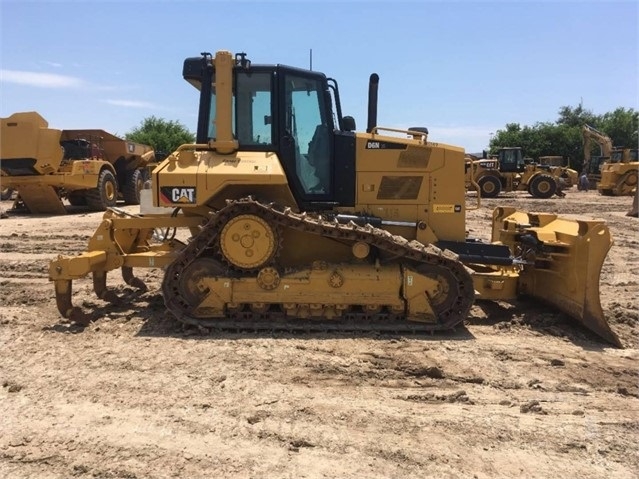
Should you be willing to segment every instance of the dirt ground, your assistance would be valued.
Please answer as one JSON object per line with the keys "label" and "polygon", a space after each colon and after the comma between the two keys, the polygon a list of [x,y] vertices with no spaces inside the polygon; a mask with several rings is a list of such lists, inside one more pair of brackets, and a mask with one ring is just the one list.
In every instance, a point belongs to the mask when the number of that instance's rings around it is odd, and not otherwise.
{"label": "dirt ground", "polygon": [[638,294],[639,290],[639,220],[625,217],[632,199],[600,197],[597,193],[571,190],[564,199],[536,200],[519,193],[484,201],[481,209],[468,212],[468,228],[473,236],[487,237],[492,209],[500,203],[531,211],[556,211],[573,218],[579,215],[607,219],[615,241],[601,275],[601,301],[609,322],[626,347],[613,349],[553,310],[529,300],[515,304],[475,305],[465,327],[448,334],[423,337],[329,334],[208,333],[180,326],[165,310],[159,290],[161,270],[137,271],[151,288],[141,296],[122,286],[114,273],[109,280],[129,300],[125,305],[109,308],[93,295],[90,279],[74,282],[74,303],[103,310],[105,315],[82,330],[59,318],[47,274],[48,262],[57,255],[81,252],[101,219],[101,213],[76,212],[63,217],[12,215],[0,221],[0,477],[93,478],[226,477],[322,478],[327,477],[547,478],[557,475],[584,478],[633,478],[639,476]]}

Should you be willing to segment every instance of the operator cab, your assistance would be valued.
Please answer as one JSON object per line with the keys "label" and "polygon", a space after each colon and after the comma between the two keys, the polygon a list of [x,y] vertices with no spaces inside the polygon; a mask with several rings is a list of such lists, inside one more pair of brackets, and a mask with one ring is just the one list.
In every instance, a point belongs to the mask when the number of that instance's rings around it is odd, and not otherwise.
{"label": "operator cab", "polygon": [[511,148],[501,148],[498,153],[500,168],[501,172],[524,172],[526,163],[523,157],[521,148],[517,147]]}
{"label": "operator cab", "polygon": [[[305,210],[324,210],[339,206],[353,206],[355,201],[355,125],[352,117],[342,117],[337,83],[322,73],[280,65],[254,65],[241,54],[237,54],[233,68],[232,127],[233,138],[238,142],[240,151],[260,151],[277,153],[296,201]],[[216,104],[215,71],[209,53],[201,57],[189,58],[184,61],[183,77],[200,90],[200,104],[196,142],[201,144],[216,139]],[[207,83],[212,86],[202,88]]]}

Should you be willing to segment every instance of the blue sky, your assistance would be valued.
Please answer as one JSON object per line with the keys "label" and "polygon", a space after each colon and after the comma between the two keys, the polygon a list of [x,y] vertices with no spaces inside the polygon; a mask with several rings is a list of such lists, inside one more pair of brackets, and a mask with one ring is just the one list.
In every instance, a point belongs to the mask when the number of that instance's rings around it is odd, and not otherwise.
{"label": "blue sky", "polygon": [[0,0],[0,117],[19,111],[37,110],[55,129],[100,128],[122,136],[150,115],[179,121],[192,131],[196,130],[197,92],[180,77],[183,60],[209,50],[245,51],[253,63],[278,63],[307,68],[311,48],[314,68],[338,80],[344,113],[355,117],[359,132],[366,128],[367,79],[372,71],[380,75],[378,124],[389,127],[428,126],[431,140],[457,145],[475,153],[488,145],[490,134],[512,122],[528,125],[556,120],[560,106],[582,104],[598,115],[621,107],[638,109],[639,2],[577,1],[540,2],[424,1],[261,2],[185,1],[52,1]]}

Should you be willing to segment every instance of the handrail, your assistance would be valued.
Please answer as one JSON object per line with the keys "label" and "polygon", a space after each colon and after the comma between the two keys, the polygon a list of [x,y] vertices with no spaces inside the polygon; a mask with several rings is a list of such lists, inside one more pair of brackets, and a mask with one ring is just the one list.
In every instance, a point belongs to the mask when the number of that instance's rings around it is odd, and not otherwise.
{"label": "handrail", "polygon": [[422,131],[408,130],[392,128],[376,126],[369,132],[373,135],[377,134],[380,131],[386,131],[398,133],[404,133],[408,135],[415,136],[421,136],[424,142],[427,138],[428,134]]}

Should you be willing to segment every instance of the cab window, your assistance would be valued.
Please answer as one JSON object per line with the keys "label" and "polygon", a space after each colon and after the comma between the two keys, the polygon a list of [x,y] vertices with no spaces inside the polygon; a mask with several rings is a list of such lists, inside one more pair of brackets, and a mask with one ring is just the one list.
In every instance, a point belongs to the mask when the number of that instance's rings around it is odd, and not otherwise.
{"label": "cab window", "polygon": [[292,74],[288,74],[285,80],[285,99],[286,103],[285,124],[285,134],[293,139],[295,144],[295,166],[296,174],[306,194],[329,194],[331,189],[330,164],[330,142],[324,90],[322,82],[316,79],[310,79]]}
{"label": "cab window", "polygon": [[236,90],[234,96],[234,121],[236,138],[241,146],[263,146],[272,144],[272,102],[271,73],[252,73],[238,72],[236,78]]}
{"label": "cab window", "polygon": [[[270,72],[259,73],[237,72],[233,98],[232,132],[241,147],[254,147],[272,149],[273,140],[272,87],[271,85],[272,77]],[[215,86],[213,86],[211,98],[211,108],[210,112],[208,138],[216,139],[216,128],[215,121],[216,109]]]}

